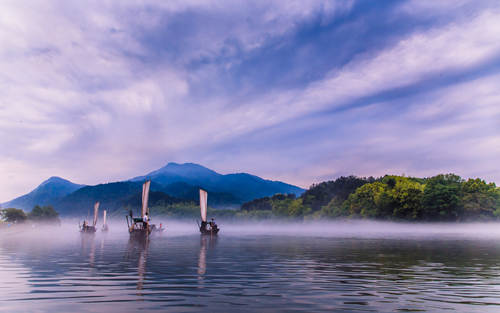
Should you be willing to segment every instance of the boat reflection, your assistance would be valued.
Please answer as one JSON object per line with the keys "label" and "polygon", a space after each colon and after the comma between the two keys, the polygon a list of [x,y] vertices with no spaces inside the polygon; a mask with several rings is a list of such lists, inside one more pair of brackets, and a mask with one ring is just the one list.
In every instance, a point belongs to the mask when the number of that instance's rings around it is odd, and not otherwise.
{"label": "boat reflection", "polygon": [[207,269],[206,262],[207,251],[215,247],[217,243],[218,238],[215,236],[205,236],[201,235],[200,238],[200,248],[198,262],[198,279],[202,281]]}
{"label": "boat reflection", "polygon": [[[136,289],[140,291],[143,289],[144,281],[146,270],[147,257],[149,245],[149,236],[130,236],[128,244],[127,253],[127,259],[132,258],[134,256],[138,256],[138,263],[137,267],[138,277],[137,285]],[[142,295],[139,292],[138,295]]]}
{"label": "boat reflection", "polygon": [[91,234],[82,234],[81,239],[81,253],[83,257],[87,254],[87,250],[89,250],[88,254],[89,262],[90,267],[93,267],[95,262],[95,255],[96,249],[95,238],[96,237]]}

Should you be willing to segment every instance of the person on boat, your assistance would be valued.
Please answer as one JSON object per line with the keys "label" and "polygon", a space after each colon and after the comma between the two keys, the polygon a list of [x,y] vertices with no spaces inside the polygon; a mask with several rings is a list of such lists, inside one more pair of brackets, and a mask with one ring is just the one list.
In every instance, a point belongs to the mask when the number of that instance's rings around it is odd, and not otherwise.
{"label": "person on boat", "polygon": [[148,228],[149,220],[150,220],[147,211],[145,215],[144,214],[143,223],[143,228],[146,229]]}
{"label": "person on boat", "polygon": [[212,230],[216,230],[217,228],[217,224],[215,222],[214,218],[211,218],[211,221],[209,223],[210,227]]}
{"label": "person on boat", "polygon": [[87,225],[87,223],[84,219],[82,229],[84,231],[86,231]]}

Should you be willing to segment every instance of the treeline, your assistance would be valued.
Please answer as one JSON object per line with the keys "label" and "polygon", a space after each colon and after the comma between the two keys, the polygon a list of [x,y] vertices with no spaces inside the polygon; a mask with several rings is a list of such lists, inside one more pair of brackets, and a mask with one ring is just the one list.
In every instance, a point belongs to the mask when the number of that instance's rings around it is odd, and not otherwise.
{"label": "treeline", "polygon": [[30,213],[26,213],[21,209],[13,208],[9,208],[0,210],[0,215],[2,220],[7,223],[19,224],[27,221],[37,223],[41,222],[46,223],[60,223],[59,214],[60,213],[56,212],[52,206],[42,206],[36,205]]}
{"label": "treeline", "polygon": [[[240,209],[233,210],[208,208],[209,217],[229,219],[260,219],[281,218],[304,219],[339,218],[365,218],[387,220],[426,221],[451,221],[492,220],[500,218],[500,189],[493,183],[488,183],[480,179],[465,179],[453,174],[442,174],[427,178],[420,178],[388,175],[378,178],[349,176],[313,185],[300,196],[277,194],[271,197],[259,198],[243,204]],[[200,210],[198,201],[184,200],[171,197],[161,192],[152,192],[150,200],[152,217],[165,216],[179,218],[200,219]],[[29,213],[13,208],[0,210],[2,220],[9,223],[36,222],[59,222],[59,214],[50,206],[37,206]],[[112,210],[110,217],[129,211],[140,199],[134,196],[122,210]]]}
{"label": "treeline", "polygon": [[[160,203],[150,208],[151,217],[155,218],[157,216],[177,218],[184,219],[182,218],[195,219],[200,219],[200,209],[199,202],[189,201],[184,202],[179,202],[167,204],[165,203]],[[216,209],[212,207],[208,207],[207,212],[208,218],[213,217],[229,219],[237,218],[240,211],[239,210],[225,209]]]}
{"label": "treeline", "polygon": [[364,178],[349,176],[311,186],[306,192],[296,199],[293,195],[279,195],[253,200],[242,205],[241,215],[276,217],[307,218],[365,218],[389,220],[426,221],[456,221],[479,220],[492,220],[500,217],[500,189],[493,183],[488,183],[480,179],[471,179],[465,180],[455,174],[441,174],[430,178],[418,178],[387,175],[377,179],[372,177]]}

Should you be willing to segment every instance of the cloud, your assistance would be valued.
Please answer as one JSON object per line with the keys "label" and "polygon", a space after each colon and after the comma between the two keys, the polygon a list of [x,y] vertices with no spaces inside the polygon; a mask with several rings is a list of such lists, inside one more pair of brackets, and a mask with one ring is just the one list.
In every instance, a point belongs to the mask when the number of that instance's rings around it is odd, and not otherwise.
{"label": "cloud", "polygon": [[[391,171],[428,175],[449,168],[465,175],[480,174],[498,182],[500,178],[491,160],[499,156],[494,143],[499,133],[496,107],[500,46],[497,40],[500,16],[498,5],[489,1],[434,2],[400,1],[369,4],[362,2],[301,1],[220,3],[216,1],[142,1],[100,2],[34,1],[28,5],[14,1],[5,1],[0,12],[0,143],[0,165],[19,181],[14,185],[3,177],[0,198],[7,200],[32,188],[34,182],[57,175],[88,184],[129,178],[158,167],[169,161],[196,161],[224,172],[245,171],[276,179],[283,179],[306,186],[313,182],[343,174],[376,175]],[[487,125],[486,134],[474,131]],[[467,145],[475,149],[459,150]]]}

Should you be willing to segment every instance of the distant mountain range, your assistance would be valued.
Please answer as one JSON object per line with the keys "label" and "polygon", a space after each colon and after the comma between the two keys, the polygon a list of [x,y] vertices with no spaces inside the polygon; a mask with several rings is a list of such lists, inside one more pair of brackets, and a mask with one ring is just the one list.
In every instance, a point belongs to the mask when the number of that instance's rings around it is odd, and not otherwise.
{"label": "distant mountain range", "polygon": [[152,180],[150,199],[150,206],[163,203],[165,204],[189,201],[198,201],[199,194],[198,189],[203,188],[209,192],[209,206],[223,208],[236,207],[245,202],[255,199],[280,193],[287,194],[292,193],[298,195],[305,190],[296,186],[277,181],[266,180],[259,177],[245,173],[223,175],[200,165],[192,163],[169,163],[165,166],[142,176],[135,177],[126,181],[88,186],[75,184],[67,180],[57,177],[51,177],[29,193],[5,203],[1,204],[2,208],[13,207],[30,210],[36,205],[52,205],[63,215],[78,215],[86,213],[96,201],[101,201],[101,207],[112,211],[116,211],[125,207],[140,207],[141,198],[142,182],[148,179]]}

